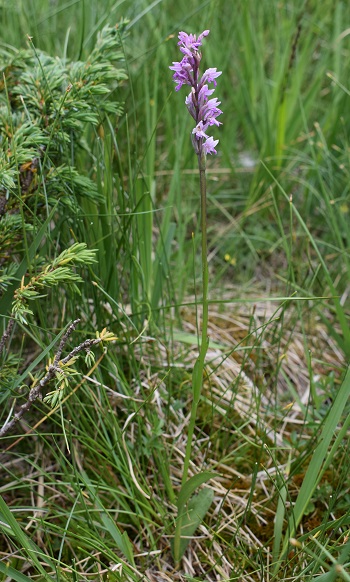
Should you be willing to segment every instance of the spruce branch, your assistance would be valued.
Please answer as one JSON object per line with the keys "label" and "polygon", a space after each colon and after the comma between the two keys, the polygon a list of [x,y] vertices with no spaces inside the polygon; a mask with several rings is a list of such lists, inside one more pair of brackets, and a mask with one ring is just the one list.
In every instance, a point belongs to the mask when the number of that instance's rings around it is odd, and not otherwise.
{"label": "spruce branch", "polygon": [[20,287],[15,291],[12,309],[12,314],[14,318],[25,324],[27,323],[26,316],[34,314],[28,305],[28,302],[42,297],[42,290],[56,286],[62,283],[71,284],[82,281],[82,278],[76,273],[71,268],[77,265],[88,265],[95,262],[95,251],[87,249],[85,243],[75,243],[70,248],[66,249],[49,264],[42,268],[40,272],[34,276],[25,285],[23,277]]}

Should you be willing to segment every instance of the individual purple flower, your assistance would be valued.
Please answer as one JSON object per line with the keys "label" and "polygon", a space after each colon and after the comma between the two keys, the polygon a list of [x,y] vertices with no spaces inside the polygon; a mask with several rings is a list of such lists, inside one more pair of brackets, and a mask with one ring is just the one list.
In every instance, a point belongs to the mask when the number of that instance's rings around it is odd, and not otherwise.
{"label": "individual purple flower", "polygon": [[222,103],[216,99],[218,98],[213,98],[205,103],[200,109],[200,117],[206,122],[210,125],[216,125],[218,126],[222,124],[221,122],[217,121],[216,117],[223,113],[217,106]]}
{"label": "individual purple flower", "polygon": [[204,84],[199,91],[198,96],[198,104],[200,108],[203,107],[206,102],[207,102],[207,98],[214,93],[214,89],[209,89],[207,84]]}
{"label": "individual purple flower", "polygon": [[216,68],[210,68],[205,71],[205,72],[202,77],[201,81],[202,85],[203,83],[207,83],[213,82],[215,87],[217,86],[217,82],[214,80],[223,73],[219,71],[218,72]]}
{"label": "individual purple flower", "polygon": [[195,151],[199,155],[203,152],[207,154],[217,153],[215,147],[219,140],[215,140],[206,134],[207,127],[215,125],[218,126],[222,124],[216,118],[223,113],[219,107],[221,103],[217,98],[208,99],[213,94],[214,89],[209,89],[208,84],[213,83],[215,89],[217,83],[216,80],[222,73],[215,68],[208,68],[200,79],[199,74],[199,66],[201,59],[201,54],[198,49],[202,46],[202,40],[209,34],[210,30],[206,30],[197,37],[193,34],[188,34],[184,32],[180,32],[178,36],[179,40],[178,45],[184,56],[180,62],[174,62],[169,68],[174,71],[173,79],[176,84],[175,90],[179,91],[183,85],[189,85],[191,88],[191,92],[186,98],[185,103],[191,116],[195,119],[196,125],[192,132],[192,141]]}
{"label": "individual purple flower", "polygon": [[197,139],[203,138],[208,139],[209,136],[205,133],[206,127],[208,126],[203,124],[203,121],[200,121],[197,125],[192,131],[192,135],[193,133]]}
{"label": "individual purple flower", "polygon": [[211,153],[217,154],[217,150],[216,152],[215,147],[219,142],[219,140],[214,140],[213,137],[209,137],[203,144],[203,151],[207,154],[213,154]]}
{"label": "individual purple flower", "polygon": [[174,90],[179,91],[183,84],[192,85],[192,80],[191,76],[192,68],[185,58],[180,62],[173,62],[173,66],[169,67],[171,69],[175,71],[173,77],[174,81],[178,83],[177,87]]}
{"label": "individual purple flower", "polygon": [[194,89],[192,89],[191,93],[186,97],[185,101],[186,107],[187,105],[188,110],[192,117],[196,120],[197,115],[196,108],[193,98],[194,94]]}

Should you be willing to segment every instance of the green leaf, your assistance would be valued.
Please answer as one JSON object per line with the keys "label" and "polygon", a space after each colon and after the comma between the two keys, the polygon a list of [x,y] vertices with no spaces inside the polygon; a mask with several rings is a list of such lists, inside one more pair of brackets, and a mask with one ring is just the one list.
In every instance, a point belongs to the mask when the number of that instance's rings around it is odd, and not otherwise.
{"label": "green leaf", "polygon": [[198,487],[204,483],[217,476],[217,474],[212,472],[204,471],[195,475],[188,480],[183,486],[180,491],[177,502],[177,506],[180,514],[183,508],[191,496]]}
{"label": "green leaf", "polygon": [[[280,559],[284,557],[288,549],[289,542],[289,538],[294,537],[297,528],[306,511],[312,496],[324,472],[331,462],[350,422],[350,417],[347,418],[342,428],[337,428],[341,419],[341,416],[350,396],[350,368],[348,368],[346,375],[329,412],[327,416],[321,433],[318,439],[318,444],[315,450],[307,470],[295,504],[293,509],[293,513],[290,519],[286,537],[285,537]],[[328,450],[332,440],[337,433],[339,433],[330,451]]]}
{"label": "green leaf", "polygon": [[50,581],[54,580],[44,569],[41,562],[43,561],[47,564],[51,571],[55,571],[55,567],[48,556],[30,539],[22,529],[5,502],[0,495],[0,507],[2,526],[0,523],[0,529],[4,534],[13,538],[18,545],[22,548],[22,552],[26,555],[29,562],[43,575],[45,580]]}
{"label": "green leaf", "polygon": [[[174,330],[173,335],[174,339],[179,342],[190,345],[197,345],[198,341],[197,335],[187,332]],[[227,350],[231,347],[227,344],[216,342],[209,339],[208,347],[212,349]],[[199,344],[201,343],[199,340]]]}
{"label": "green leaf", "polygon": [[[350,542],[348,541],[343,547],[339,557],[333,564],[330,569],[330,571],[319,576],[314,577],[313,580],[320,582],[335,582],[336,580],[341,578],[346,581],[350,580],[350,577],[348,573],[344,571],[341,567],[348,562],[350,553]],[[339,550],[341,548],[336,548]]]}
{"label": "green leaf", "polygon": [[129,539],[127,532],[121,533],[121,532],[101,502],[96,490],[85,471],[82,471],[81,475],[90,494],[93,503],[100,513],[101,521],[115,542],[118,548],[133,567],[134,565],[133,547]]}
{"label": "green leaf", "polygon": [[181,523],[180,541],[179,554],[178,558],[181,559],[191,539],[207,512],[213,500],[214,494],[213,490],[207,487],[200,491],[197,495],[193,496],[189,502],[186,510],[182,516]]}
{"label": "green leaf", "polygon": [[0,572],[6,575],[7,577],[16,582],[30,582],[31,578],[30,578],[19,572],[10,566],[6,566],[5,563],[0,562]]}
{"label": "green leaf", "polygon": [[[199,486],[216,476],[216,474],[208,471],[204,471],[191,477],[182,487],[179,493],[177,503],[178,513],[175,530],[174,539],[172,546],[173,557],[176,563],[180,560],[186,547],[187,547],[188,541],[182,539],[183,533],[183,527],[189,527],[190,523],[196,514],[188,511],[194,508],[198,511],[200,507],[205,508],[204,500],[199,494],[199,499],[196,503],[196,498],[197,496],[190,501],[187,508],[187,513],[185,510],[185,506],[194,492]],[[199,511],[198,515],[202,515],[194,529],[196,528],[205,514],[211,502],[211,501],[203,514]]]}

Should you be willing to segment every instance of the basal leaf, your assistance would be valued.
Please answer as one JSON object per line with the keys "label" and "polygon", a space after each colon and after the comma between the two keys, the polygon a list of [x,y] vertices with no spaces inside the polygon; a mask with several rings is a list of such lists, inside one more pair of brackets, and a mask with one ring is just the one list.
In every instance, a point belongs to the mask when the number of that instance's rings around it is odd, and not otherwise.
{"label": "basal leaf", "polygon": [[214,494],[213,490],[207,487],[200,491],[197,495],[193,496],[189,502],[187,507],[182,516],[181,523],[179,558],[180,560],[184,553],[196,530],[202,521],[208,510],[213,500]]}

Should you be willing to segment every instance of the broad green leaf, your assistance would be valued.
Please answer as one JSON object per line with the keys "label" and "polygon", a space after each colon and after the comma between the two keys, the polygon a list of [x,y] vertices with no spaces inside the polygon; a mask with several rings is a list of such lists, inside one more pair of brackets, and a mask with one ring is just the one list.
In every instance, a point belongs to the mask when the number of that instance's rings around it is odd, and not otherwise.
{"label": "broad green leaf", "polygon": [[181,523],[179,559],[181,559],[196,530],[202,521],[208,510],[213,500],[214,494],[213,490],[207,487],[200,491],[197,495],[193,496],[189,502],[187,508],[182,516]]}
{"label": "broad green leaf", "polygon": [[[172,546],[172,549],[175,562],[178,563],[182,556],[184,549],[182,552],[183,544],[182,538],[183,534],[183,525],[187,527],[189,523],[186,516],[188,515],[185,511],[185,506],[194,492],[199,486],[217,475],[214,473],[206,471],[195,475],[188,480],[182,487],[179,494],[177,502],[178,513],[175,530],[174,539]],[[189,503],[187,510],[188,511],[190,507],[199,507],[201,504],[201,497],[199,497],[198,506],[194,500],[194,506]],[[203,501],[203,509],[205,506],[204,499]],[[207,510],[207,508],[202,515],[204,516]],[[197,527],[201,520],[199,520],[196,527]]]}
{"label": "broad green leaf", "polygon": [[197,488],[204,483],[217,476],[217,474],[212,472],[204,471],[198,474],[197,474],[192,477],[185,483],[181,489],[178,497],[177,506],[180,514],[184,506]]}
{"label": "broad green leaf", "polygon": [[[186,332],[174,330],[173,335],[174,340],[185,344],[192,345],[197,345],[198,341],[198,337],[196,335]],[[209,340],[209,348],[214,349],[223,350],[227,350],[231,347],[222,343],[216,342]],[[200,337],[199,342],[200,344]]]}

